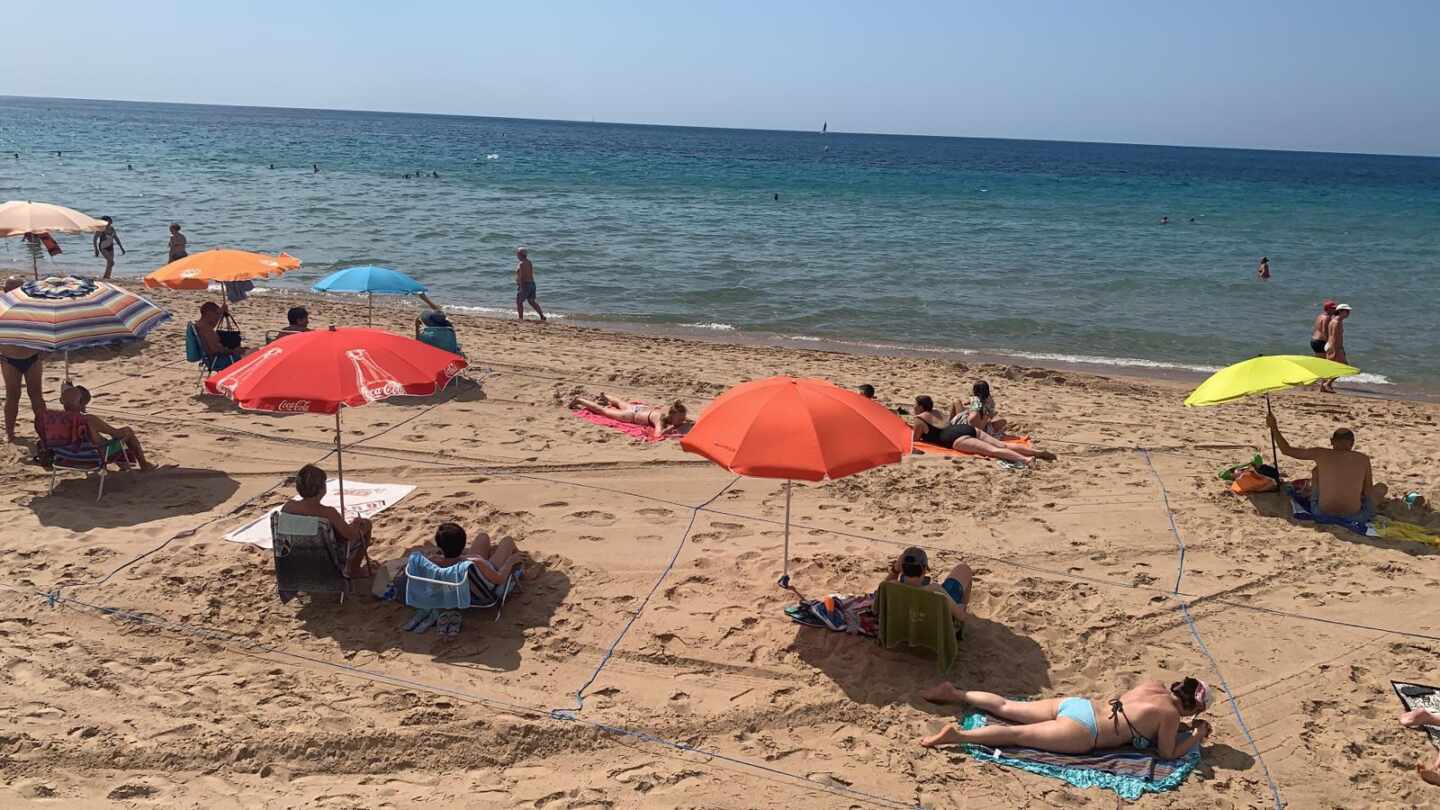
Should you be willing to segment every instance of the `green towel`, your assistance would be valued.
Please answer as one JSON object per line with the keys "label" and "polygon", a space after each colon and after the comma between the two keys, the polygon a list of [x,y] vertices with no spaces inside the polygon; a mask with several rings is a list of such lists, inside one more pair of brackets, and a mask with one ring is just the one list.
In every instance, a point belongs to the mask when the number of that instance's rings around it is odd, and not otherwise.
{"label": "green towel", "polygon": [[923,647],[936,653],[940,672],[946,672],[960,652],[948,595],[940,592],[888,581],[879,586],[876,607],[879,619],[879,642],[888,650],[900,643]]}

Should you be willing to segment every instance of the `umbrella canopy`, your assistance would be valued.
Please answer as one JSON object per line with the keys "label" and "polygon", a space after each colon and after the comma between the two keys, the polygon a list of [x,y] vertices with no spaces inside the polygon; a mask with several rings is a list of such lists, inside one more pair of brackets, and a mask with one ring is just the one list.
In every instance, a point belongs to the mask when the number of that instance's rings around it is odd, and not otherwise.
{"label": "umbrella canopy", "polygon": [[206,391],[228,397],[249,410],[288,412],[338,413],[339,407],[355,407],[394,396],[429,396],[443,389],[467,364],[463,358],[409,338],[374,328],[332,328],[288,335],[272,342],[205,380]]}
{"label": "umbrella canopy", "polygon": [[340,483],[340,512],[345,513],[340,407],[355,407],[398,395],[427,396],[442,390],[467,364],[464,359],[403,336],[369,328],[330,328],[326,330],[298,333],[280,338],[205,380],[208,393],[224,395],[248,410],[299,413],[333,413],[335,417],[335,450]]}
{"label": "umbrella canopy", "polygon": [[26,282],[16,289],[0,295],[0,343],[45,351],[69,351],[88,347],[141,340],[152,330],[172,316],[148,300],[107,282],[71,277],[51,277],[42,280]]}
{"label": "umbrella canopy", "polygon": [[1227,367],[1216,372],[1199,386],[1183,401],[1189,407],[1214,405],[1297,386],[1313,384],[1321,380],[1332,379],[1359,374],[1358,368],[1315,357],[1296,355],[1257,356],[1256,357]]}
{"label": "umbrella canopy", "polygon": [[215,249],[190,255],[170,263],[147,275],[144,280],[146,286],[176,289],[207,289],[211,282],[237,282],[277,276],[299,267],[301,263],[299,259],[284,253],[277,256],[229,249]]}
{"label": "umbrella canopy", "polygon": [[896,463],[912,451],[913,430],[894,413],[878,403],[824,381],[782,376],[741,384],[715,399],[681,442],[682,449],[703,456],[732,471],[745,476],[813,481],[844,477],[879,465]]}
{"label": "umbrella canopy", "polygon": [[317,292],[328,292],[392,294],[402,295],[428,292],[427,288],[407,275],[392,269],[375,266],[357,266],[342,269],[330,274],[314,285],[313,290]]}
{"label": "umbrella canopy", "polygon": [[780,376],[742,384],[716,398],[681,442],[682,449],[705,457],[733,472],[750,477],[786,479],[785,549],[780,587],[788,588],[791,479],[814,481],[844,477],[877,466],[898,462],[912,451],[913,431],[895,414],[878,403],[824,381]]}
{"label": "umbrella canopy", "polygon": [[18,236],[27,233],[75,233],[104,231],[106,222],[65,207],[53,204],[22,201],[10,201],[0,205],[0,237]]}

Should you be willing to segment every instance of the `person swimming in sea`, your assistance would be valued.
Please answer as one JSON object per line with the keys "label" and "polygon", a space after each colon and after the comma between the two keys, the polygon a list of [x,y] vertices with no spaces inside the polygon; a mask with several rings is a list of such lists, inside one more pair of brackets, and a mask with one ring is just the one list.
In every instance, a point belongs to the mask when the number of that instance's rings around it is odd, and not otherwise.
{"label": "person swimming in sea", "polygon": [[1208,739],[1212,731],[1210,723],[1196,717],[1211,706],[1211,690],[1203,681],[1189,677],[1168,686],[1158,680],[1145,681],[1107,703],[1082,697],[1055,698],[1035,701],[1010,700],[994,693],[961,690],[946,681],[920,694],[923,699],[936,703],[962,702],[1014,725],[989,724],[967,731],[954,723],[918,741],[925,748],[964,743],[996,748],[1023,746],[1063,754],[1081,754],[1097,749],[1131,746],[1139,751],[1154,750],[1160,759],[1176,759],[1184,756]]}
{"label": "person swimming in sea", "polygon": [[1271,277],[1271,272],[1268,260],[1268,257],[1262,257],[1257,268],[1257,275],[1260,280],[1269,280]]}

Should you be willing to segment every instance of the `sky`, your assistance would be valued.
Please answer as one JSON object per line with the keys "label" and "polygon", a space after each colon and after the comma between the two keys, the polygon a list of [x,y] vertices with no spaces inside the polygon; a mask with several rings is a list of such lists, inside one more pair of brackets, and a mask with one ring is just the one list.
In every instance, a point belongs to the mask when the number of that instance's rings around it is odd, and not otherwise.
{"label": "sky", "polygon": [[847,131],[1440,155],[1440,4],[1438,0],[1060,1],[1013,3],[925,0],[904,3],[729,0],[725,3],[538,0],[504,3],[446,0],[395,2],[109,0],[68,4],[62,18],[46,3],[17,3],[5,11],[5,44],[0,49],[0,94],[458,114],[731,127]]}

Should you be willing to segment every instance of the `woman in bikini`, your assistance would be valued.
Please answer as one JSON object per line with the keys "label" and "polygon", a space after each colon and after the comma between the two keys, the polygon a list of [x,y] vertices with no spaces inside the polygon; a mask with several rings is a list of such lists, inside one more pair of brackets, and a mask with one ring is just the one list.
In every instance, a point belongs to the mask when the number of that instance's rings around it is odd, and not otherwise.
{"label": "woman in bikini", "polygon": [[118,246],[123,256],[126,252],[113,225],[113,219],[107,215],[101,218],[106,224],[105,229],[95,235],[93,242],[94,251],[96,257],[104,256],[106,263],[103,278],[107,279],[111,278],[114,265],[114,250]]}
{"label": "woman in bikini", "polygon": [[46,409],[43,386],[43,354],[33,349],[9,345],[0,345],[0,373],[3,377],[5,390],[5,426],[7,441],[12,443],[16,440],[15,432],[18,416],[22,383],[26,391],[38,425]]}
{"label": "woman in bikini", "polygon": [[626,404],[600,393],[595,401],[578,398],[572,400],[568,407],[572,409],[583,409],[621,422],[648,427],[656,438],[663,436],[667,431],[678,429],[683,426],[687,419],[687,410],[684,404],[678,400],[672,403],[668,409],[638,403]]}
{"label": "woman in bikini", "polygon": [[1007,443],[1000,440],[966,422],[951,425],[948,417],[935,408],[932,397],[922,395],[915,399],[916,413],[911,426],[916,440],[939,446],[1019,464],[1028,464],[1034,459],[1055,460],[1057,456],[1053,452],[1039,450],[1016,443]]}
{"label": "woman in bikini", "polygon": [[[921,697],[935,703],[963,702],[1015,725],[991,724],[967,731],[952,723],[938,733],[919,740],[924,747],[964,743],[990,747],[1023,746],[1064,754],[1082,754],[1098,748],[1112,748],[1130,745],[1139,750],[1154,749],[1160,758],[1173,759],[1184,756],[1210,736],[1210,724],[1194,717],[1210,707],[1212,693],[1204,682],[1188,677],[1167,687],[1161,681],[1145,681],[1108,703],[1079,697],[1033,701],[1012,701],[994,693],[958,690],[948,681],[922,693]],[[1179,737],[1184,725],[1192,732],[1183,743]],[[1187,725],[1182,718],[1191,718]]]}

